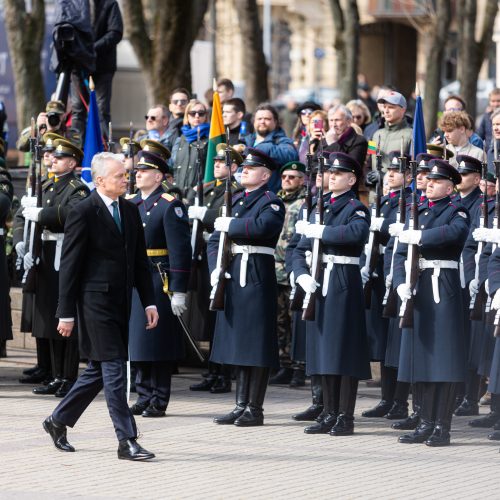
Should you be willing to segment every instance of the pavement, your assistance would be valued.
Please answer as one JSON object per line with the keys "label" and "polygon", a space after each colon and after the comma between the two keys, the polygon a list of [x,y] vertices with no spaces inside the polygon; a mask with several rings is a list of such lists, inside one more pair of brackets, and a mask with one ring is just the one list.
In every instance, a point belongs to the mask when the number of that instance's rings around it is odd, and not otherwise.
{"label": "pavement", "polygon": [[[183,499],[312,498],[347,499],[500,498],[500,442],[487,441],[488,430],[474,429],[467,426],[468,417],[454,418],[451,447],[433,449],[423,445],[405,445],[397,443],[398,434],[386,419],[364,419],[359,415],[378,401],[380,391],[361,382],[356,412],[356,435],[348,437],[312,436],[303,433],[304,424],[291,420],[290,415],[310,405],[310,386],[298,389],[281,386],[269,387],[265,403],[265,426],[256,428],[238,428],[234,426],[218,426],[212,422],[212,416],[227,413],[234,405],[234,393],[219,395],[192,392],[187,388],[200,377],[198,372],[182,368],[174,378],[171,401],[165,418],[155,419],[137,418],[141,444],[158,457],[150,462],[137,463],[117,460],[117,442],[102,393],[92,403],[74,429],[68,429],[69,442],[77,449],[77,453],[64,453],[55,449],[40,424],[59,401],[52,396],[34,396],[30,387],[17,383],[23,369],[34,364],[34,352],[23,349],[9,349],[7,358],[0,360],[0,499],[58,499],[75,498],[102,499]],[[482,406],[481,413],[487,413],[490,408]]]}

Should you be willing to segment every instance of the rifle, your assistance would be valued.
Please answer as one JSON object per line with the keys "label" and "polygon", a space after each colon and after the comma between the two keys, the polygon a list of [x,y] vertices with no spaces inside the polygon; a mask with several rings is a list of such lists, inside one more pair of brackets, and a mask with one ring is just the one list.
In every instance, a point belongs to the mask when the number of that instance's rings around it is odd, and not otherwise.
{"label": "rifle", "polygon": [[[400,172],[403,176],[398,203],[398,211],[396,217],[396,222],[405,224],[406,218],[406,185],[405,181],[406,173],[406,159],[401,153],[400,162]],[[397,313],[397,292],[392,286],[392,279],[390,285],[386,289],[382,304],[384,307],[382,317],[387,318],[396,317]],[[395,236],[392,254],[391,256],[390,275],[392,278],[394,267],[394,260],[398,245],[399,240],[398,236]],[[413,157],[411,161],[415,161]]]}
{"label": "rifle", "polygon": [[[323,224],[324,210],[323,176],[325,159],[323,155],[322,145],[320,141],[320,152],[318,156],[318,174],[321,178],[321,182],[317,193],[317,197],[315,217],[315,224]],[[322,269],[322,257],[323,253],[321,240],[315,238],[313,243],[311,267],[311,274],[315,281],[319,283]],[[302,307],[303,311],[302,318],[303,320],[314,321],[315,315],[315,302],[317,290],[313,293],[306,293],[304,298]]]}
{"label": "rifle", "polygon": [[131,195],[135,193],[135,179],[134,160],[135,150],[133,142],[133,124],[134,123],[130,122],[129,145],[128,152],[128,156],[131,160],[132,166],[131,164],[131,169],[129,173],[127,195]]}
{"label": "rifle", "polygon": [[[401,306],[399,314],[400,320],[399,328],[409,328],[413,326],[413,313],[414,297],[413,293],[419,276],[419,256],[418,245],[408,245],[407,257],[405,265],[406,273],[405,283],[410,286],[412,293],[411,298],[403,300]],[[413,189],[412,193],[409,225],[409,229],[418,230],[418,199],[416,189]],[[416,186],[416,177],[417,163],[413,159],[410,163],[412,178]]]}
{"label": "rifle", "polygon": [[[364,287],[365,309],[371,309],[371,297],[373,285],[374,275],[376,271],[380,253],[380,231],[370,231],[367,247],[366,256],[366,263],[369,273],[369,278]],[[382,156],[380,150],[380,136],[379,138],[377,147],[376,162],[376,169],[378,173],[378,181],[376,185],[376,194],[374,206],[372,208],[372,217],[380,217],[381,209],[381,200],[383,195],[382,178]],[[403,151],[401,151],[401,156],[403,155]],[[403,139],[402,141],[402,148],[403,146]]]}
{"label": "rifle", "polygon": [[112,138],[112,123],[111,120],[108,124],[108,136],[107,147],[107,151],[110,152],[114,153],[114,148],[115,144]]}
{"label": "rifle", "polygon": [[[192,228],[191,243],[192,254],[191,269],[189,287],[190,290],[196,290],[197,286],[197,269],[202,259],[203,247],[203,229],[200,219],[194,219]],[[203,206],[203,181],[204,173],[201,165],[200,154],[200,130],[198,126],[197,132],[198,136],[196,147],[197,156],[196,157],[197,189],[196,196],[194,202],[194,207]]]}
{"label": "rifle", "polygon": [[[226,274],[232,260],[231,241],[227,232],[220,232],[216,268],[221,270],[217,282],[212,288],[210,296],[210,310],[214,311],[223,310],[225,299]],[[221,215],[225,217],[231,217],[232,206],[231,175],[228,175],[226,179],[224,197],[224,204],[221,209]],[[225,159],[226,167],[230,173],[232,165],[231,152],[228,139],[225,154]]]}
{"label": "rifle", "polygon": [[[498,180],[496,184],[495,205],[495,214],[493,223],[493,227],[498,230],[500,227],[500,192],[498,188]],[[500,337],[500,310],[497,311],[493,318],[489,318],[491,324],[491,319],[493,319],[494,331],[494,337]],[[496,155],[497,151],[495,146],[495,157],[494,161],[495,171],[495,176],[500,175],[500,160],[498,160]],[[489,295],[488,298],[486,308],[488,313],[491,305],[491,298]],[[492,249],[492,254],[497,249],[497,244],[493,244]],[[496,139],[494,139],[495,145],[496,147]]]}
{"label": "rifle", "polygon": [[[309,216],[311,212],[312,200],[311,188],[312,184],[311,180],[312,172],[312,168],[313,154],[309,152],[306,155],[306,174],[307,178],[306,189],[306,193],[302,210],[302,220],[307,221],[309,220]],[[305,297],[305,291],[299,286],[295,285],[292,289],[290,295],[290,311],[298,311],[302,309],[302,305]]]}
{"label": "rifle", "polygon": [[[34,263],[32,267],[24,274],[22,281],[24,293],[35,293],[36,277],[36,268],[40,260],[42,247],[42,243],[41,239],[42,233],[41,224],[32,222],[31,225],[29,250],[31,253]],[[37,198],[37,202],[36,206],[41,209],[42,205],[42,189],[41,170],[42,146],[40,143],[40,134],[37,129],[36,140],[34,147],[34,170],[36,174],[35,188],[33,192]]]}
{"label": "rifle", "polygon": [[[477,294],[472,294],[469,306],[471,320],[481,320],[483,312],[485,308],[487,300],[487,296],[484,284],[482,284]],[[483,161],[482,166],[482,176],[485,186],[485,191],[483,195],[483,200],[481,206],[481,212],[479,222],[479,228],[488,228],[488,215],[487,192],[487,178],[488,166],[487,161]],[[474,279],[478,280],[480,270],[479,261],[484,248],[484,242],[480,241],[477,248],[474,259],[475,263],[475,270]]]}

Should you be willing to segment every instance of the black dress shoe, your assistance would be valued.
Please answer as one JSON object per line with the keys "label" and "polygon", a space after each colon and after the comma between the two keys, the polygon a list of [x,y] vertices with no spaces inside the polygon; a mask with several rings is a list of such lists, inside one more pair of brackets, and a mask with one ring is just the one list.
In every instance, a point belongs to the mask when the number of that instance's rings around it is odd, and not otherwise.
{"label": "black dress shoe", "polygon": [[460,405],[456,409],[454,413],[457,416],[475,416],[479,415],[479,406],[477,402],[473,402],[468,400],[469,399],[464,398]]}
{"label": "black dress shoe", "polygon": [[57,390],[55,394],[55,398],[56,397],[62,398],[66,396],[73,386],[75,382],[67,379],[64,379],[63,382]]}
{"label": "black dress shoe", "polygon": [[165,417],[166,415],[166,409],[161,408],[154,405],[149,405],[142,413],[142,417],[151,418]]}
{"label": "black dress shoe", "polygon": [[493,427],[496,423],[500,421],[500,413],[495,412],[491,412],[484,416],[474,420],[468,422],[468,426],[479,428],[489,428]]}
{"label": "black dress shoe", "polygon": [[62,451],[69,452],[75,452],[75,448],[67,442],[67,430],[66,426],[55,422],[51,415],[43,421],[43,426],[44,430],[50,435],[56,448]]}
{"label": "black dress shoe", "polygon": [[292,377],[289,385],[291,389],[292,388],[296,388],[305,386],[305,371],[302,369],[295,369],[294,368]]}
{"label": "black dress shoe", "polygon": [[211,375],[206,378],[204,378],[201,382],[194,384],[190,385],[189,389],[192,391],[210,391],[210,390],[215,383],[217,379],[217,377],[213,375]]}
{"label": "black dress shoe", "polygon": [[290,368],[280,368],[280,369],[274,376],[269,379],[269,385],[285,385],[290,384],[291,380],[292,380],[293,370]]}
{"label": "black dress shoe", "polygon": [[392,407],[389,411],[384,417],[390,420],[402,420],[408,418],[408,402],[403,402],[395,401]]}
{"label": "black dress shoe", "polygon": [[362,412],[362,417],[373,418],[377,418],[384,417],[391,409],[393,405],[393,402],[384,400],[381,400],[375,407],[369,410]]}
{"label": "black dress shoe", "polygon": [[227,393],[231,392],[231,379],[227,377],[227,378],[223,376],[218,376],[214,383],[210,389],[211,394],[218,394]]}
{"label": "black dress shoe", "polygon": [[262,408],[253,407],[248,405],[240,417],[239,417],[234,421],[234,425],[242,427],[247,427],[260,426],[264,425],[264,416]]}
{"label": "black dress shoe", "polygon": [[36,368],[33,372],[25,377],[20,378],[18,382],[25,384],[36,384],[43,383],[49,376],[48,372],[45,370],[40,368]]}
{"label": "black dress shoe", "polygon": [[155,455],[141,447],[137,442],[136,439],[128,439],[126,440],[120,440],[118,449],[117,453],[119,459],[135,461],[139,461],[151,459],[155,457]]}
{"label": "black dress shoe", "polygon": [[434,430],[434,423],[422,420],[413,433],[400,436],[398,440],[400,443],[409,444],[422,443],[429,439],[432,434]]}
{"label": "black dress shoe", "polygon": [[432,434],[425,442],[425,445],[432,447],[441,447],[450,445],[450,435],[448,426],[440,424],[436,424],[436,425]]}
{"label": "black dress shoe", "polygon": [[33,393],[39,395],[55,395],[58,390],[61,386],[64,380],[57,378],[53,380],[48,384],[49,385],[37,387],[32,390]]}
{"label": "black dress shoe", "polygon": [[338,417],[338,415],[334,413],[329,413],[324,416],[319,422],[310,426],[304,428],[304,433],[309,434],[328,434],[332,428],[336,424]]}
{"label": "black dress shoe", "polygon": [[345,436],[354,434],[354,417],[341,414],[338,418],[335,424],[328,433],[332,436]]}
{"label": "black dress shoe", "polygon": [[22,371],[23,375],[32,375],[38,370],[40,370],[39,366],[37,365],[34,366],[30,368],[28,368]]}
{"label": "black dress shoe", "polygon": [[293,420],[300,421],[315,421],[320,414],[323,410],[324,406],[321,404],[314,404],[310,406],[304,411],[291,416]]}
{"label": "black dress shoe", "polygon": [[236,407],[229,413],[223,416],[213,418],[214,423],[222,425],[229,425],[234,424],[235,421],[244,413],[246,406],[236,405]]}
{"label": "black dress shoe", "polygon": [[137,416],[142,414],[146,409],[149,405],[149,403],[145,403],[141,404],[140,403],[136,403],[130,407],[130,410],[132,414]]}
{"label": "black dress shoe", "polygon": [[500,430],[499,432],[498,430],[491,433],[488,435],[488,439],[491,440],[500,441]]}
{"label": "black dress shoe", "polygon": [[419,415],[417,413],[413,413],[410,415],[405,419],[398,422],[393,423],[390,427],[396,430],[415,430],[417,427],[419,423],[420,419]]}

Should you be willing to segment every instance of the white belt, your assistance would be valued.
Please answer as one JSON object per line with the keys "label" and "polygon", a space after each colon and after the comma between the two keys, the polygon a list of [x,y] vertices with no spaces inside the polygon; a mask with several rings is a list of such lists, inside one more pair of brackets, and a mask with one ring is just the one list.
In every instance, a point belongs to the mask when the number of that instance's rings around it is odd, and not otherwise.
{"label": "white belt", "polygon": [[54,269],[59,272],[62,247],[64,237],[64,233],[53,233],[47,230],[43,230],[41,237],[42,241],[55,241],[56,245],[54,261]]}
{"label": "white belt", "polygon": [[386,250],[386,247],[380,244],[379,247],[379,253],[380,255],[384,255]]}
{"label": "white belt", "polygon": [[463,261],[463,257],[461,254],[459,264],[460,277],[460,281],[461,287],[463,289],[465,289],[466,284],[465,279],[464,265]]}
{"label": "white belt", "polygon": [[322,262],[327,264],[324,270],[323,279],[322,294],[324,298],[327,295],[330,275],[332,271],[334,264],[342,264],[355,265],[359,266],[360,259],[357,257],[343,256],[327,254],[323,254],[322,258]]}
{"label": "white belt", "polygon": [[250,254],[262,254],[274,256],[275,250],[269,247],[248,245],[242,245],[232,244],[231,249],[233,255],[238,254],[242,254],[242,259],[240,265],[240,286],[245,288],[246,284],[246,279],[248,259]]}
{"label": "white belt", "polygon": [[419,261],[419,267],[421,270],[428,269],[435,269],[431,277],[434,302],[437,304],[440,302],[439,287],[439,277],[441,269],[458,269],[460,264],[456,261],[450,260],[428,260],[420,258]]}

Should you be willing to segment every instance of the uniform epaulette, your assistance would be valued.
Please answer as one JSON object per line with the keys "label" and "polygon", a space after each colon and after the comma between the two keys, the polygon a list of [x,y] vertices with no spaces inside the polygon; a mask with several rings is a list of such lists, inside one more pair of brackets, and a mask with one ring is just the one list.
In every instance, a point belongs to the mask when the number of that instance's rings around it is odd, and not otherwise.
{"label": "uniform epaulette", "polygon": [[176,198],[173,196],[167,193],[163,193],[161,196],[161,197],[170,202],[174,201]]}
{"label": "uniform epaulette", "polygon": [[127,199],[128,200],[133,198],[137,196],[137,193],[132,193],[134,194],[126,194],[125,199]]}
{"label": "uniform epaulette", "polygon": [[204,189],[210,186],[215,184],[216,181],[214,180],[207,182],[203,184],[203,187]]}

